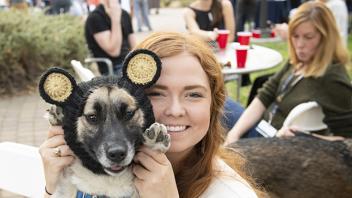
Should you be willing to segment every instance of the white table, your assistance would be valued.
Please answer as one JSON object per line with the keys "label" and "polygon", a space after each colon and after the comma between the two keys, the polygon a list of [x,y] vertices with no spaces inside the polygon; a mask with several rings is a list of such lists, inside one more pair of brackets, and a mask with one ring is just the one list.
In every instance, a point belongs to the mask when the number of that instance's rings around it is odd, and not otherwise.
{"label": "white table", "polygon": [[44,193],[45,180],[44,176],[44,172],[42,162],[37,147],[11,142],[0,142],[0,155],[1,159],[0,168],[0,188],[26,197],[35,198],[43,197]]}
{"label": "white table", "polygon": [[[266,70],[274,67],[281,63],[283,59],[282,55],[278,52],[272,49],[265,47],[254,45],[252,45],[250,50],[248,51],[246,64],[245,68],[237,68],[236,58],[235,51],[235,47],[239,43],[232,43],[227,46],[226,50],[220,51],[215,53],[220,63],[224,64],[230,61],[231,63],[231,68],[226,67],[222,70],[225,79],[228,78],[237,79],[237,101],[239,101],[240,95],[240,91],[242,78],[242,74],[248,74],[254,72]],[[238,78],[232,78],[235,74]]]}

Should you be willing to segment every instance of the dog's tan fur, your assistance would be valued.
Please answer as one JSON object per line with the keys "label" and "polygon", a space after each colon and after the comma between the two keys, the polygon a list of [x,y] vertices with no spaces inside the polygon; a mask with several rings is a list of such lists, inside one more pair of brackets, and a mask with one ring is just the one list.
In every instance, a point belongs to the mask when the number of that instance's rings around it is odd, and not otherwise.
{"label": "dog's tan fur", "polygon": [[[104,195],[112,198],[125,197],[138,197],[133,181],[134,176],[131,171],[130,167],[126,168],[121,172],[116,175],[101,175],[95,174],[83,166],[81,161],[77,158],[73,164],[65,169],[61,178],[60,179],[58,186],[52,197],[57,198],[70,197],[74,196],[78,189],[87,193],[99,195]],[[83,115],[77,119],[77,136],[80,141],[83,142],[83,135],[93,135],[91,134],[84,134],[88,131],[95,133],[98,131],[97,126],[93,126],[89,124],[84,116],[91,113],[94,113],[94,103],[98,102],[105,105],[109,108],[115,107],[123,103],[128,105],[127,109],[132,110],[137,109],[137,105],[135,100],[128,92],[121,88],[115,87],[101,87],[94,90],[88,97],[85,105],[83,109]],[[149,127],[143,135],[146,143],[144,144],[155,150],[166,152],[170,145],[170,138],[167,133],[166,126],[157,123],[155,123]],[[144,122],[142,109],[138,109],[132,118],[128,121],[127,125],[136,125],[142,127]],[[54,108],[50,110],[51,116],[51,121],[62,116],[55,115],[58,111]]]}

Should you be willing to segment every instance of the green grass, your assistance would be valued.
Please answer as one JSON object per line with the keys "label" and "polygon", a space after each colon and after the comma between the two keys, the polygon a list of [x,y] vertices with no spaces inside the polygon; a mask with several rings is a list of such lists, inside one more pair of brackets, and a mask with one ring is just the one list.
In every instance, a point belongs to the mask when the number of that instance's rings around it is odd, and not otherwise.
{"label": "green grass", "polygon": [[[251,82],[254,82],[254,79],[259,76],[266,74],[273,73],[277,71],[282,68],[283,65],[287,62],[288,58],[288,54],[287,43],[285,42],[273,42],[269,43],[265,43],[255,44],[258,45],[264,46],[266,47],[277,50],[283,57],[283,62],[278,66],[272,69],[260,72],[257,72],[250,74]],[[246,106],[247,100],[248,95],[249,97],[249,92],[251,88],[252,84],[251,85],[245,86],[241,88],[240,103],[244,106]],[[228,92],[228,94],[231,98],[236,99],[236,89],[237,85],[234,81],[226,84],[226,88]],[[351,58],[352,56],[352,35],[349,35],[348,42],[348,50]],[[349,74],[351,78],[352,76],[352,66],[351,61],[347,68]]]}

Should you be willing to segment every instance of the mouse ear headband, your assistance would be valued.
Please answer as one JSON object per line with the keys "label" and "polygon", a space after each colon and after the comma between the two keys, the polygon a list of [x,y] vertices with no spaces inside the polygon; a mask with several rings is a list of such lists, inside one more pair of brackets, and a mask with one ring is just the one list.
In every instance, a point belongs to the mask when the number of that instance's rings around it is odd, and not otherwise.
{"label": "mouse ear headband", "polygon": [[130,83],[142,88],[148,88],[156,82],[160,76],[161,70],[161,61],[159,57],[153,52],[149,50],[143,49],[138,49],[129,53],[125,59],[123,65],[123,78],[127,79]]}
{"label": "mouse ear headband", "polygon": [[[144,49],[138,49],[129,53],[125,60],[123,64],[123,78],[136,87],[145,88],[149,87],[155,83],[158,79],[160,75],[161,71],[161,62],[158,56],[154,52]],[[71,99],[78,86],[73,76],[63,69],[56,67],[52,67],[45,72],[42,76],[39,83],[39,91],[42,98],[47,102],[54,105],[63,106],[67,104]]]}
{"label": "mouse ear headband", "polygon": [[77,89],[78,88],[77,84],[72,75],[70,75],[67,71],[60,68],[54,67],[53,67],[49,69],[41,76],[41,78],[39,82],[39,91],[42,98],[47,102],[54,105],[63,106],[69,101],[73,94],[76,88]]}

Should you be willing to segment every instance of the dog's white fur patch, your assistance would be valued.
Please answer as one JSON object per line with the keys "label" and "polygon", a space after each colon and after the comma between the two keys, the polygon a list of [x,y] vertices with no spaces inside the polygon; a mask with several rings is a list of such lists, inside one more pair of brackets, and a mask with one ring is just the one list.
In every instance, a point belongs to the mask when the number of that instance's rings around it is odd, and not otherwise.
{"label": "dog's white fur patch", "polygon": [[[119,173],[108,175],[101,175],[95,174],[91,171],[83,166],[80,160],[77,157],[75,161],[70,167],[65,168],[54,193],[51,197],[56,198],[64,198],[75,197],[78,189],[86,193],[97,195],[104,195],[113,198],[129,197],[134,198],[138,198],[139,196],[133,182],[134,176],[132,172],[131,167],[127,167]],[[153,132],[148,135],[145,131],[143,135],[145,141],[145,145],[155,150],[158,150],[165,153],[170,146],[170,137],[167,133],[166,127],[161,124],[155,123],[146,130]],[[122,102],[129,104],[131,108],[136,108],[134,98],[125,91],[125,90],[117,88],[112,91],[109,98],[108,95],[107,88],[102,87],[92,92],[87,101],[98,99],[107,103],[114,102]],[[135,152],[134,146],[127,141],[128,151],[125,161],[127,166],[133,159]],[[132,119],[133,123],[139,124],[142,126],[144,121],[143,116],[143,112],[140,108]],[[106,156],[107,155],[103,152],[98,161],[105,167],[109,167],[110,163]],[[88,126],[83,126],[86,124],[82,117],[80,117],[77,126],[77,132],[83,132],[85,127],[90,127]],[[95,103],[91,101],[86,103],[83,111],[86,113],[94,108],[90,105]],[[78,139],[81,140],[80,138],[83,134],[78,134]],[[159,139],[158,140],[159,133],[162,133]]]}
{"label": "dog's white fur patch", "polygon": [[112,198],[129,197],[139,197],[134,186],[133,181],[134,176],[133,175],[130,167],[124,170],[115,176],[105,175],[98,175],[83,167],[80,161],[77,159],[70,167],[66,168],[64,173],[61,179],[57,189],[52,197],[57,198],[71,197],[77,192],[77,188],[86,193],[100,195],[104,195]]}

